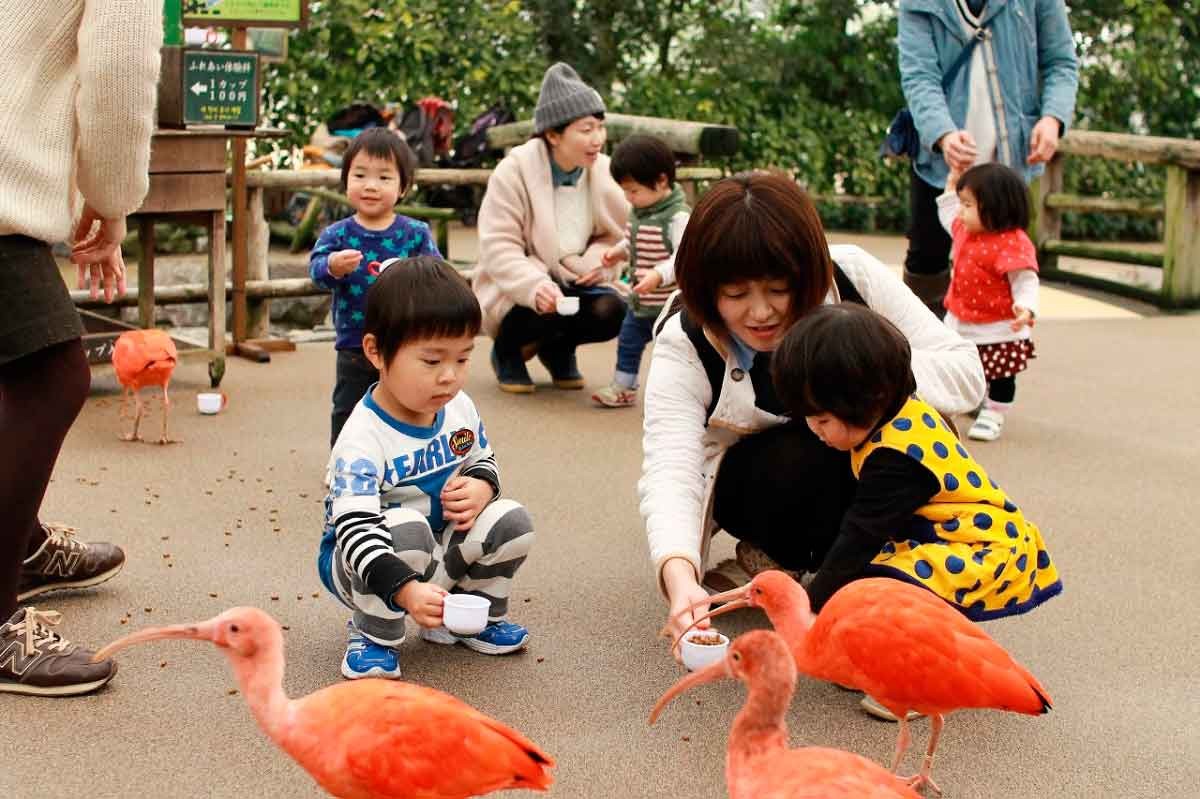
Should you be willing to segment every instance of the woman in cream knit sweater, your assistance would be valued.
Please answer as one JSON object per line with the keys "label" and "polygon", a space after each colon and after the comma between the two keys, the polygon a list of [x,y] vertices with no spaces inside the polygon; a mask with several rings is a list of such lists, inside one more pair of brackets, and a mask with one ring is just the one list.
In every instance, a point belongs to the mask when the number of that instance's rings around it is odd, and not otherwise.
{"label": "woman in cream knit sweater", "polygon": [[[483,330],[494,339],[491,362],[502,390],[527,394],[535,389],[524,362],[537,354],[558,388],[579,389],[585,383],[576,366],[575,350],[579,344],[610,340],[618,334],[626,307],[611,285],[616,270],[601,266],[602,253],[621,239],[629,209],[620,188],[610,175],[608,158],[602,152],[606,138],[603,101],[595,90],[585,84],[570,66],[559,62],[546,71],[535,112],[535,138],[513,149],[493,172],[479,213],[480,261],[473,287],[483,311]],[[563,306],[578,301],[578,312]]]}
{"label": "woman in cream knit sweater", "polygon": [[78,542],[58,528],[44,528],[37,517],[61,444],[86,399],[91,373],[80,343],[82,327],[49,246],[72,237],[81,286],[90,282],[94,298],[102,283],[106,300],[125,289],[120,244],[125,234],[125,216],[139,207],[148,187],[149,140],[152,133],[162,28],[159,0],[63,0],[30,4],[21,0],[0,0],[0,25],[6,45],[0,55],[0,82],[5,96],[0,112],[0,444],[0,651],[22,653],[0,663],[0,692],[60,696],[88,692],[107,682],[116,671],[112,661],[92,664],[89,652],[66,641],[48,626],[58,622],[58,613],[19,607],[17,603],[57,588],[90,586],[113,577],[124,563],[124,553],[110,544]]}

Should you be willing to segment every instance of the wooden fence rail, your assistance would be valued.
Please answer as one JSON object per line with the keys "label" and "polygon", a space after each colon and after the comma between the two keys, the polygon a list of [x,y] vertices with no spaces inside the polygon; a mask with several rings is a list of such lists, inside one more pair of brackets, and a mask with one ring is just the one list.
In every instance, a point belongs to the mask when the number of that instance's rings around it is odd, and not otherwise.
{"label": "wooden fence rail", "polygon": [[[664,141],[674,152],[692,156],[709,157],[722,157],[734,155],[738,152],[739,140],[738,129],[732,126],[613,113],[604,115],[610,141],[619,141],[635,133],[652,135]],[[521,145],[533,135],[533,120],[527,120],[491,127],[487,133],[489,147],[498,149]]]}
{"label": "wooden fence rail", "polygon": [[[1200,307],[1200,141],[1091,131],[1072,131],[1062,138],[1056,155],[1046,167],[1044,174],[1031,185],[1033,212],[1031,235],[1038,248],[1040,268],[1044,278],[1088,286],[1143,300],[1165,308]],[[1067,159],[1081,157],[1125,161],[1165,167],[1168,175],[1163,203],[1139,199],[1124,199],[1070,195],[1062,192]],[[1163,254],[1149,253],[1108,245],[1095,245],[1061,240],[1062,213],[1066,211],[1116,213],[1163,217],[1164,221]],[[1163,269],[1162,287],[1159,291],[1058,268],[1058,258],[1062,255],[1155,267]]]}
{"label": "wooden fence rail", "polygon": [[[315,223],[320,204],[326,202],[340,203],[345,199],[336,189],[340,188],[340,171],[333,169],[303,170],[252,171],[246,174],[248,196],[248,264],[245,296],[247,305],[247,337],[252,339],[265,338],[269,324],[269,301],[271,297],[315,296],[327,292],[306,279],[271,279],[268,259],[271,225],[265,218],[263,196],[265,189],[277,188],[310,192],[316,196],[305,217]],[[486,185],[492,169],[418,169],[415,175],[416,185]],[[405,214],[430,221],[441,252],[449,259],[448,222],[454,215],[452,210],[406,206],[399,209]],[[721,178],[724,172],[716,167],[679,167],[676,174],[679,182],[692,185]],[[165,287],[155,293],[155,304],[197,302],[196,292],[187,290],[172,292]],[[303,232],[274,223],[281,232],[298,236]],[[286,288],[286,295],[272,293],[275,284]],[[469,277],[474,265],[459,264]],[[233,285],[233,296],[241,295],[241,287]]]}

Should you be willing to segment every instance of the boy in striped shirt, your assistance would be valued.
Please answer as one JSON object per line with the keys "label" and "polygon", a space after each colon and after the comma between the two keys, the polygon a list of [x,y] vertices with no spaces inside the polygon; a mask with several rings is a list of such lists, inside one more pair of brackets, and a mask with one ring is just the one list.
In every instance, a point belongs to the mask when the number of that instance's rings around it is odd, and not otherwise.
{"label": "boy in striped shirt", "polygon": [[[406,616],[418,623],[422,640],[442,644],[462,643],[473,650],[494,656],[524,648],[530,635],[524,627],[506,620],[511,580],[529,552],[534,536],[531,518],[521,505],[500,495],[498,467],[476,407],[462,389],[481,320],[480,308],[467,282],[439,257],[422,256],[384,263],[379,278],[368,291],[363,339],[363,354],[380,372],[380,379],[353,409],[329,457],[331,480],[318,563],[319,575],[326,588],[353,611],[348,646],[340,669],[346,678],[401,677],[398,649],[404,640]],[[452,592],[479,595],[490,601],[489,624],[474,637],[454,637],[442,625],[443,597]]]}
{"label": "boy in striped shirt", "polygon": [[634,406],[642,353],[652,337],[652,325],[674,290],[674,259],[690,214],[682,191],[675,181],[675,156],[662,140],[646,135],[633,135],[621,142],[611,157],[610,171],[633,208],[627,224],[626,237],[603,255],[603,265],[611,266],[623,261],[628,262],[621,281],[630,285],[629,307],[618,337],[617,363],[612,383],[593,394],[592,399],[603,407],[618,408]]}

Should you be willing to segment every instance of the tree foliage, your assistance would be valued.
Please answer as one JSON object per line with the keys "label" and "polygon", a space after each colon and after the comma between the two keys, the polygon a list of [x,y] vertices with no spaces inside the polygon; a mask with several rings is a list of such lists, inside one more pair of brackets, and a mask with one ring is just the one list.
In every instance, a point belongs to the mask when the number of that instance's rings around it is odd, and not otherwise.
{"label": "tree foliage", "polygon": [[[521,117],[531,116],[544,68],[558,59],[572,63],[604,96],[613,111],[727,123],[740,128],[743,146],[729,168],[770,166],[785,169],[819,193],[841,192],[884,197],[877,221],[883,228],[902,229],[907,215],[907,164],[882,162],[876,152],[890,117],[902,104],[894,39],[896,0],[523,0],[402,0],[382,5],[370,0],[312,0],[309,28],[292,33],[288,60],[268,71],[268,111],[301,141],[333,111],[354,101],[411,103],[428,93],[456,102],[460,121],[468,120],[492,102],[501,99]],[[1200,130],[1200,0],[1076,0],[1068,4],[1082,65],[1075,127],[1196,138]],[[1085,193],[1155,197],[1162,194],[1162,171],[1083,158],[1068,167],[1068,187]],[[1155,234],[1153,221],[1084,215],[1067,218],[1068,231],[1093,237]],[[831,206],[821,209],[832,226],[858,224],[863,214],[852,208]]]}

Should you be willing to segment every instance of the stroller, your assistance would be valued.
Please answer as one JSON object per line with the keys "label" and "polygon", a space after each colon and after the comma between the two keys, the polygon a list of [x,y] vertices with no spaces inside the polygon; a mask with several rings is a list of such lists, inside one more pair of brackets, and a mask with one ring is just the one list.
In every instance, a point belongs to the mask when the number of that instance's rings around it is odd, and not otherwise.
{"label": "stroller", "polygon": [[[502,151],[489,149],[487,145],[487,132],[491,127],[515,121],[515,114],[501,103],[497,102],[473,119],[468,130],[454,140],[452,152],[448,151],[439,155],[436,165],[443,168],[464,169],[480,168],[502,156]],[[440,185],[428,187],[425,191],[426,202],[433,206],[458,209],[461,221],[468,226],[474,226],[484,187],[465,185]]]}

